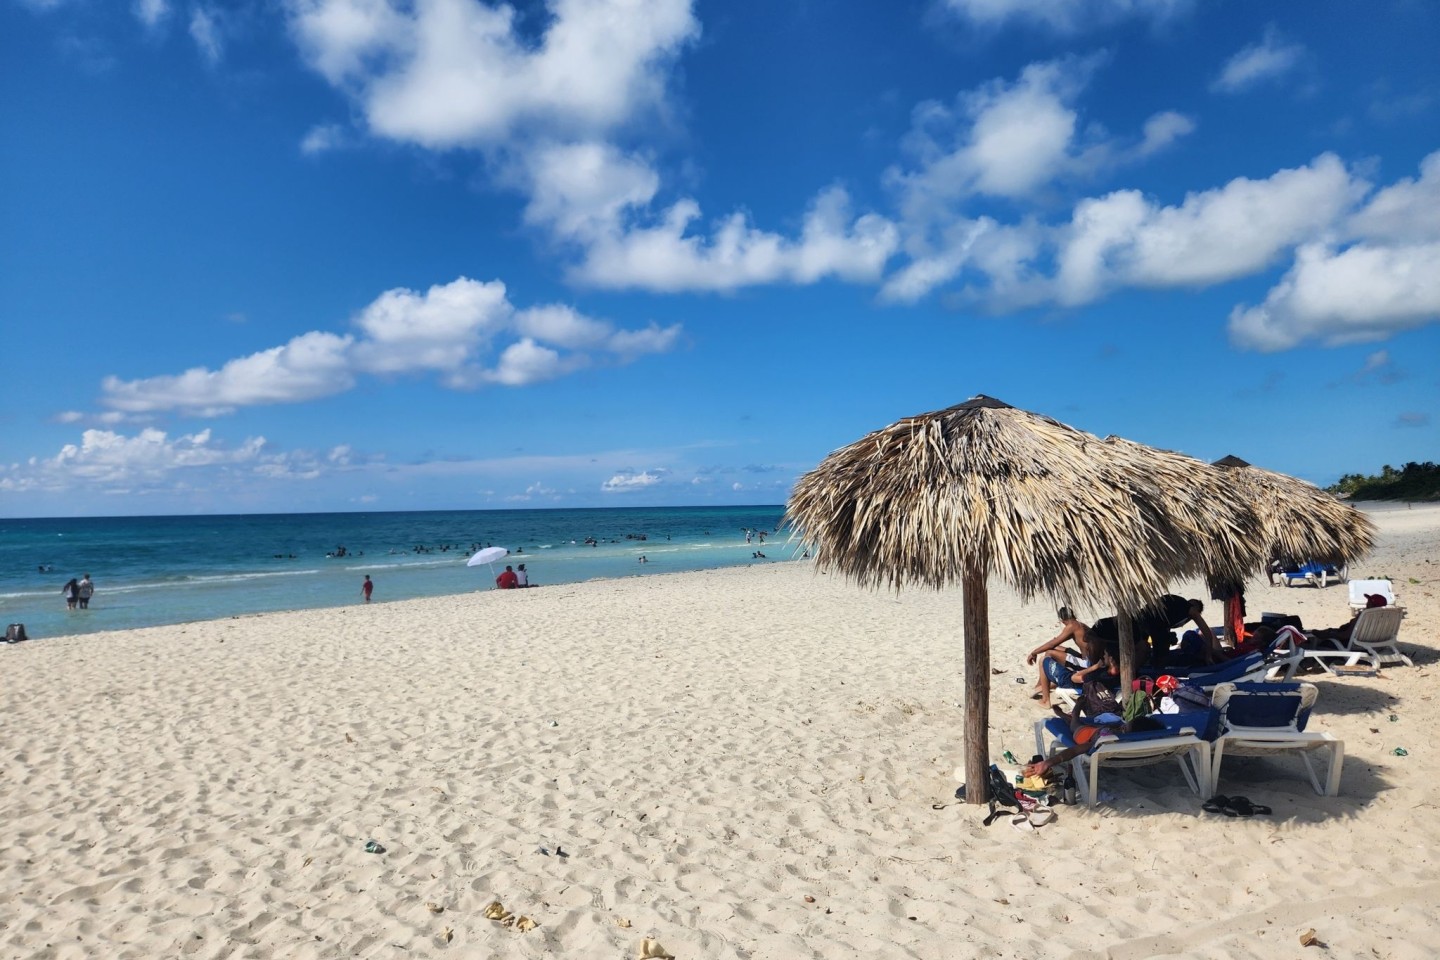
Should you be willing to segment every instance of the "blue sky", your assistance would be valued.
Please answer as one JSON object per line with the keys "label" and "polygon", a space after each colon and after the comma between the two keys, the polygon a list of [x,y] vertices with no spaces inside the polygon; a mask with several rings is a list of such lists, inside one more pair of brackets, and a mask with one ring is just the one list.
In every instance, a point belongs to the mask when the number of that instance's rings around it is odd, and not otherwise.
{"label": "blue sky", "polygon": [[0,0],[0,311],[6,388],[0,406],[0,516],[783,502],[794,479],[834,449],[894,420],[985,393],[1081,427],[1213,459],[1228,453],[1318,482],[1436,455],[1440,441],[1440,14],[1429,0],[1288,3],[1230,0],[935,0],[920,3],[578,0],[500,5],[483,0],[135,0]]}

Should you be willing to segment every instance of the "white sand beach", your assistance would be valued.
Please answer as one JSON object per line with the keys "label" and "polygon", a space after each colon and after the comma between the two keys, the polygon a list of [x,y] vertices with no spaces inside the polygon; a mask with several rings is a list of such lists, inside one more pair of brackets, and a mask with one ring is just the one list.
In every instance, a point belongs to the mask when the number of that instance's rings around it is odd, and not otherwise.
{"label": "white sand beach", "polygon": [[[1366,505],[1381,529],[1377,551],[1350,573],[1390,577],[1408,613],[1400,640],[1417,663],[1369,677],[1316,680],[1321,696],[1312,726],[1344,738],[1347,754],[1340,797],[1317,797],[1294,758],[1228,760],[1222,789],[1271,806],[1274,814],[1242,820],[1203,812],[1172,763],[1105,775],[1109,803],[1061,808],[1055,823],[1024,834],[954,800],[954,768],[962,762],[960,592],[869,593],[795,563],[267,615],[0,647],[0,957],[28,958],[634,957],[647,937],[681,960],[703,958],[1434,957],[1440,921],[1440,641],[1440,506]],[[1026,651],[1058,629],[1049,603],[1022,604],[999,586],[992,591],[992,752],[1033,753]],[[1349,619],[1345,587],[1274,589],[1261,580],[1248,587],[1249,609],[1298,613],[1311,628]],[[539,924],[527,933],[483,917],[494,900]],[[1312,927],[1323,947],[1301,947],[1299,935]]]}

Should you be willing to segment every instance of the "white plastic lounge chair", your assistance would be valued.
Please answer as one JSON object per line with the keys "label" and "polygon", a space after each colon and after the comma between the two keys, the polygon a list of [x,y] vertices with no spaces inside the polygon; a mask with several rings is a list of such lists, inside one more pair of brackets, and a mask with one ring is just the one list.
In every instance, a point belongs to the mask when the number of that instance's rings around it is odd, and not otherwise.
{"label": "white plastic lounge chair", "polygon": [[[1161,763],[1172,758],[1177,761],[1190,787],[1200,796],[1210,780],[1210,744],[1198,735],[1213,717],[1211,711],[1198,711],[1194,713],[1155,717],[1167,726],[1165,730],[1098,736],[1088,752],[1071,760],[1080,792],[1087,805],[1093,807],[1098,799],[1098,781],[1101,767],[1127,767]],[[1057,718],[1035,722],[1036,753],[1047,755],[1073,745],[1067,721]],[[1044,743],[1047,731],[1053,737],[1048,753]]]}
{"label": "white plastic lounge chair", "polygon": [[[1317,687],[1308,683],[1219,684],[1214,691],[1212,703],[1219,712],[1219,732],[1214,741],[1209,794],[1217,795],[1222,761],[1227,756],[1263,756],[1284,752],[1295,752],[1302,761],[1314,789],[1323,796],[1336,796],[1338,792],[1344,757],[1344,742],[1327,733],[1303,731],[1318,694]],[[1323,786],[1310,757],[1315,752],[1329,752],[1327,776]]]}
{"label": "white plastic lounge chair", "polygon": [[1352,668],[1366,661],[1376,670],[1387,664],[1398,663],[1413,667],[1413,661],[1399,650],[1398,634],[1405,611],[1392,607],[1380,607],[1362,610],[1355,621],[1348,644],[1332,643],[1333,649],[1305,648],[1302,657],[1317,661],[1328,673],[1335,673],[1330,664],[1339,662]]}
{"label": "white plastic lounge chair", "polygon": [[1372,658],[1378,666],[1397,662],[1413,667],[1413,661],[1398,649],[1398,634],[1404,614],[1403,610],[1389,606],[1362,610],[1351,631],[1349,649],[1358,655],[1363,653]]}
{"label": "white plastic lounge chair", "polygon": [[1377,594],[1384,597],[1387,602],[1387,606],[1394,607],[1398,606],[1392,582],[1386,579],[1349,580],[1349,604],[1353,612],[1367,608],[1368,603],[1367,596]]}

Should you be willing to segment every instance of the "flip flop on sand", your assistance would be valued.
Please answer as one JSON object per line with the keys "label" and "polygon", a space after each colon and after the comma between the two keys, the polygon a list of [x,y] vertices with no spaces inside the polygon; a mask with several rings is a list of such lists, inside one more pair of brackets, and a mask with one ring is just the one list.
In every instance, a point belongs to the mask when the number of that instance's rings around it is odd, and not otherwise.
{"label": "flip flop on sand", "polygon": [[1056,815],[1054,810],[1046,807],[1039,807],[1028,814],[1029,822],[1035,827],[1043,826],[1050,823],[1054,820]]}
{"label": "flip flop on sand", "polygon": [[1228,809],[1232,811],[1234,816],[1247,817],[1258,815],[1269,815],[1273,812],[1269,806],[1253,803],[1243,796],[1231,797],[1228,804]]}
{"label": "flip flop on sand", "polygon": [[1220,813],[1229,816],[1235,816],[1238,815],[1229,809],[1230,799],[1223,795],[1217,795],[1202,803],[1202,810],[1213,813]]}

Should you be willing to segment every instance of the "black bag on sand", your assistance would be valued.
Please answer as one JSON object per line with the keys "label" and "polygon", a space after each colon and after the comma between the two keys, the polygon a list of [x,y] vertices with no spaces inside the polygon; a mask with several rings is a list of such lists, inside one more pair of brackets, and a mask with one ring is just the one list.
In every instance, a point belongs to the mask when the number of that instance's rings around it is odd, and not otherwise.
{"label": "black bag on sand", "polygon": [[8,625],[5,636],[5,642],[13,644],[26,641],[28,637],[23,623],[13,623]]}
{"label": "black bag on sand", "polygon": [[989,813],[982,823],[987,827],[1004,811],[999,807],[1009,806],[1021,811],[1021,805],[1016,794],[1016,789],[996,764],[989,766],[987,787]]}
{"label": "black bag on sand", "polygon": [[[995,764],[991,764],[988,771],[987,781],[985,787],[989,812],[982,825],[988,826],[1004,811],[998,808],[1004,806],[1013,807],[1017,811],[1023,811],[1022,805],[1016,794],[1016,788]],[[963,785],[955,791],[955,798],[963,801],[966,797],[967,786]]]}

